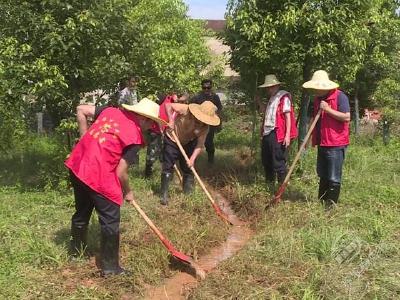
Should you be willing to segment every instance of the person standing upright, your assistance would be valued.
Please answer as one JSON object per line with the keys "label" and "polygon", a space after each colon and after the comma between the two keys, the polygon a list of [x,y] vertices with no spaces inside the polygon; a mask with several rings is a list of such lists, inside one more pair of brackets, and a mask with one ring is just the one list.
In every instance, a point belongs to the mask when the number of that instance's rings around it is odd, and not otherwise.
{"label": "person standing upright", "polygon": [[[202,91],[197,94],[196,96],[191,99],[190,103],[201,104],[206,101],[211,101],[217,108],[217,115],[221,118],[222,106],[221,101],[218,95],[212,91],[213,83],[211,79],[205,79],[201,81],[201,85]],[[206,150],[208,155],[208,161],[210,164],[214,163],[215,150],[214,139],[215,132],[220,128],[220,124],[219,126],[210,126],[209,131],[206,138],[205,145]]]}
{"label": "person standing upright", "polygon": [[139,81],[139,77],[134,75],[130,75],[132,76],[128,76],[124,82],[125,83],[121,90],[119,91],[118,96],[118,105],[121,106],[122,104],[133,105],[138,103],[140,98],[140,96],[137,89]]}
{"label": "person standing upright", "polygon": [[287,173],[287,160],[288,148],[292,139],[297,138],[297,129],[293,106],[290,93],[280,89],[282,83],[277,78],[274,74],[265,75],[265,82],[258,88],[265,88],[269,99],[266,106],[261,129],[262,141],[261,157],[265,173],[265,177],[271,193],[275,193],[275,185],[276,177],[279,183],[283,182]]}
{"label": "person standing upright", "polygon": [[315,96],[313,104],[313,114],[316,115],[320,108],[322,111],[321,116],[313,132],[312,140],[313,146],[318,146],[317,167],[318,176],[320,176],[318,197],[327,208],[331,208],[333,204],[337,204],[340,192],[342,176],[342,171],[345,155],[345,151],[349,143],[349,134],[350,112],[349,100],[345,93],[338,89],[339,85],[329,79],[328,73],[323,70],[317,70],[313,75],[311,80],[304,83],[302,87],[314,91]]}

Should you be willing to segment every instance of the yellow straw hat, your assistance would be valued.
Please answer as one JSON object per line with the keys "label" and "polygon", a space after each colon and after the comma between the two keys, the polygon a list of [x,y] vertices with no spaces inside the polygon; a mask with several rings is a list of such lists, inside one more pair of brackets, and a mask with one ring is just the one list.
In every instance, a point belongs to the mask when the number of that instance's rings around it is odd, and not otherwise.
{"label": "yellow straw hat", "polygon": [[280,82],[277,78],[276,75],[272,74],[270,74],[265,76],[265,80],[263,84],[258,87],[260,88],[265,87],[269,87],[282,84],[284,82]]}
{"label": "yellow straw hat", "polygon": [[320,90],[330,90],[338,88],[339,86],[338,84],[330,80],[327,72],[323,70],[317,70],[319,71],[315,71],[313,75],[311,80],[306,82],[303,84],[303,88],[309,89]]}
{"label": "yellow straw hat", "polygon": [[194,116],[197,119],[203,123],[208,124],[206,125],[216,126],[220,124],[220,118],[216,115],[217,107],[210,101],[206,101],[201,104],[189,104],[189,110]]}
{"label": "yellow straw hat", "polygon": [[122,104],[122,107],[125,109],[136,113],[147,118],[151,119],[156,122],[163,125],[167,123],[163,120],[159,118],[159,105],[156,103],[152,101],[147,98],[143,98],[139,103],[132,105]]}

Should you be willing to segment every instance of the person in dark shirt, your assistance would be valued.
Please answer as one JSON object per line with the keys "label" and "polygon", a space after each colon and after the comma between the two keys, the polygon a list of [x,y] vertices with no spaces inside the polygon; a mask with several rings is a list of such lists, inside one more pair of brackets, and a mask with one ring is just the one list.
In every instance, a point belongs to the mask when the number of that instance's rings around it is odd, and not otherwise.
{"label": "person in dark shirt", "polygon": [[[217,108],[217,115],[221,118],[222,105],[220,99],[218,95],[212,91],[213,83],[211,79],[202,80],[201,85],[202,91],[197,94],[196,96],[191,99],[190,103],[201,104],[206,101],[211,101]],[[215,150],[214,139],[215,132],[219,131],[221,125],[217,126],[210,126],[209,131],[206,138],[205,145],[206,150],[208,155],[208,161],[210,164],[214,163]]]}
{"label": "person in dark shirt", "polygon": [[317,70],[313,75],[312,79],[303,84],[304,88],[313,90],[315,96],[313,104],[313,115],[315,116],[320,109],[322,111],[321,116],[313,132],[313,136],[312,141],[314,146],[318,146],[317,167],[318,176],[320,177],[318,197],[327,209],[338,203],[341,185],[343,164],[345,156],[345,151],[349,143],[349,132],[350,112],[349,99],[342,91],[338,89],[339,85],[329,79],[327,72],[322,70]]}

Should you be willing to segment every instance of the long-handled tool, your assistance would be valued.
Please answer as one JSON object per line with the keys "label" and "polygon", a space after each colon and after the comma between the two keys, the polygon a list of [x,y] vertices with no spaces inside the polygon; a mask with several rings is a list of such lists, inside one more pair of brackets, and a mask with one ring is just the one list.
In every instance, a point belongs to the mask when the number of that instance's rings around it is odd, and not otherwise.
{"label": "long-handled tool", "polygon": [[[226,223],[228,223],[232,224],[228,217],[220,208],[216,203],[211,195],[208,191],[198,174],[193,166],[189,167],[195,176],[199,184],[200,185],[210,201],[212,205],[218,216],[222,218]],[[187,163],[189,163],[189,159],[175,132],[174,130],[170,130],[175,142],[178,146]]]}
{"label": "long-handled tool", "polygon": [[175,248],[169,240],[164,237],[164,236],[147,216],[137,203],[133,200],[131,202],[132,204],[154,233],[155,233],[162,243],[170,253],[173,257],[186,264],[190,265],[195,271],[197,276],[204,280],[205,277],[205,272],[195,263],[191,257],[175,249]]}
{"label": "long-handled tool", "polygon": [[181,173],[178,168],[176,164],[174,164],[174,169],[180,181],[180,183],[183,183],[183,178]]}
{"label": "long-handled tool", "polygon": [[274,205],[279,203],[281,199],[281,197],[287,186],[291,175],[293,171],[296,164],[305,148],[308,142],[312,132],[314,129],[321,115],[322,110],[320,109],[319,109],[316,116],[311,124],[309,129],[305,137],[303,142],[300,147],[290,168],[283,182],[274,196],[269,205]]}

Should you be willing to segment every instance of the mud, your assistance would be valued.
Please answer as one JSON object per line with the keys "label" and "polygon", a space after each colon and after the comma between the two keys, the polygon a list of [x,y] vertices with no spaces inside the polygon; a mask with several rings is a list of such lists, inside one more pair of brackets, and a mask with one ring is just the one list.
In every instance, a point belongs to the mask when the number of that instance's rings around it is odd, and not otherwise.
{"label": "mud", "polygon": [[[218,266],[223,261],[233,256],[242,248],[246,245],[249,240],[254,234],[248,225],[237,217],[229,205],[229,202],[220,194],[214,191],[208,186],[210,192],[225,214],[227,214],[230,221],[233,225],[230,230],[226,241],[221,245],[210,250],[208,254],[198,259],[197,263],[206,273],[206,275]],[[191,289],[192,289],[197,285],[198,281],[193,274],[181,272],[166,280],[161,286],[154,288],[148,290],[144,299],[151,300],[168,300],[172,299],[177,300],[182,299],[186,299]]]}

